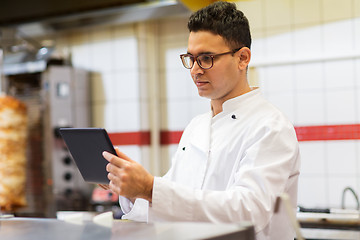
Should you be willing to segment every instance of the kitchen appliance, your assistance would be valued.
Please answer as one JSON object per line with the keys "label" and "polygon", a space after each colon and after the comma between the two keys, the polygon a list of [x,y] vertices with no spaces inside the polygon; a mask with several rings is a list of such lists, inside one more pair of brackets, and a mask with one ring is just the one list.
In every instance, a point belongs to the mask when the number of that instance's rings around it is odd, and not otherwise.
{"label": "kitchen appliance", "polygon": [[58,131],[59,127],[90,127],[90,87],[88,73],[83,70],[64,65],[52,65],[50,61],[38,63],[34,71],[23,71],[35,68],[23,65],[28,63],[21,63],[22,69],[18,74],[13,64],[8,68],[4,67],[4,79],[2,83],[2,90],[8,94],[22,101],[27,105],[28,115],[27,179],[26,194],[28,205],[13,214],[20,216],[49,217],[55,217],[58,210],[89,210],[89,207],[93,185],[84,182],[73,161]]}

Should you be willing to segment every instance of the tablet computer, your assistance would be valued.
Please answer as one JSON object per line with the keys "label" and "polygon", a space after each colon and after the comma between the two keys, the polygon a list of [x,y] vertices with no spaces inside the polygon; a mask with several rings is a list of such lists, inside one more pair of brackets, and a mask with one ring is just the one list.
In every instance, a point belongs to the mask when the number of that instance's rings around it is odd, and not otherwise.
{"label": "tablet computer", "polygon": [[59,130],[61,135],[75,162],[83,178],[86,182],[108,184],[109,182],[107,175],[106,166],[108,162],[102,155],[103,151],[107,151],[115,155],[116,153],[112,143],[105,129],[99,128],[60,128]]}

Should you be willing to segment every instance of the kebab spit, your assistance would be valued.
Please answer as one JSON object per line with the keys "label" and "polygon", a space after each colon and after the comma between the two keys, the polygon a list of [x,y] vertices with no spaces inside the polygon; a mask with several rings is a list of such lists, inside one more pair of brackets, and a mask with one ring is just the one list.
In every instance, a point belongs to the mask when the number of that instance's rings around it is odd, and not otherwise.
{"label": "kebab spit", "polygon": [[9,212],[14,211],[19,208],[26,206],[26,196],[25,192],[26,176],[26,155],[27,133],[27,118],[26,105],[15,98],[5,95],[0,95],[0,209]]}

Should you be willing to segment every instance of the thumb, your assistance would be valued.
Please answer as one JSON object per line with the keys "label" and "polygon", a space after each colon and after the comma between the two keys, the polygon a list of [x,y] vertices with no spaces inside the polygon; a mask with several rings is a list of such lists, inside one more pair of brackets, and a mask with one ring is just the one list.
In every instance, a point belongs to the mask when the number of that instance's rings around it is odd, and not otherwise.
{"label": "thumb", "polygon": [[115,150],[118,157],[128,161],[131,161],[132,163],[133,160],[127,156],[127,155],[120,151],[118,147],[115,147]]}

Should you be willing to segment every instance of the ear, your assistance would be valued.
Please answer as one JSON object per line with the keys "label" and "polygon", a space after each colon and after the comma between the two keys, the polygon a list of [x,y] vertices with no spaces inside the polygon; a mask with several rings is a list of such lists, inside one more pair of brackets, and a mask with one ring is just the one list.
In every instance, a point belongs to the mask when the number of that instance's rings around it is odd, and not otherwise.
{"label": "ear", "polygon": [[240,70],[246,70],[251,58],[251,50],[249,48],[245,47],[243,47],[237,52],[239,61],[239,65],[238,66]]}

